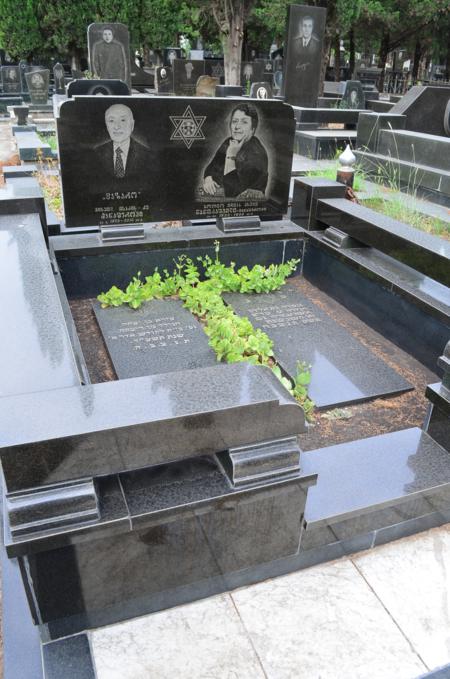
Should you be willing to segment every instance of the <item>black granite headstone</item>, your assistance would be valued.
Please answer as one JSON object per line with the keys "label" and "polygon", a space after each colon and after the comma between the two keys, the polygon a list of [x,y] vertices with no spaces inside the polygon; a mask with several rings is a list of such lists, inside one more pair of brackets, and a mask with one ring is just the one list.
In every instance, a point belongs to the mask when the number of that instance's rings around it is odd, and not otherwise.
{"label": "black granite headstone", "polygon": [[153,300],[146,303],[139,310],[132,310],[128,307],[102,309],[99,303],[94,303],[94,310],[116,373],[119,379],[172,372],[211,366],[218,364],[215,352],[208,346],[208,338],[200,324],[190,312],[183,308],[181,300]]}
{"label": "black granite headstone", "polygon": [[260,99],[272,99],[272,89],[270,84],[266,82],[257,82],[252,84],[250,90],[250,97]]}
{"label": "black granite headstone", "polygon": [[64,69],[61,63],[57,62],[53,68],[54,83],[55,93],[58,94],[65,94],[66,91],[65,86]]}
{"label": "black granite headstone", "polygon": [[19,66],[2,66],[1,69],[2,80],[3,90],[4,93],[19,93],[22,91],[21,84],[21,79],[20,70]]}
{"label": "black granite headstone", "polygon": [[94,23],[89,25],[88,30],[88,44],[90,69],[95,76],[99,79],[106,79],[121,80],[131,87],[129,34],[126,26],[121,23]]}
{"label": "black granite headstone", "polygon": [[209,75],[220,79],[220,83],[223,84],[224,82],[224,74],[225,76],[224,68],[224,64],[223,60],[215,59],[205,59],[205,75]]}
{"label": "black granite headstone", "polygon": [[187,99],[171,97],[85,97],[69,99],[61,104],[57,126],[66,227],[132,224],[169,219],[279,215],[286,213],[289,190],[295,122],[292,108],[276,101],[241,100],[209,98]]}
{"label": "black granite headstone", "polygon": [[242,86],[246,89],[249,95],[251,84],[255,82],[259,82],[263,80],[264,68],[264,61],[255,61],[253,62],[241,62],[241,82]]}
{"label": "black granite headstone", "polygon": [[225,298],[239,314],[247,316],[254,326],[263,330],[274,342],[274,355],[281,366],[293,379],[296,374],[298,361],[305,361],[312,366],[309,394],[318,407],[330,407],[364,401],[371,398],[410,390],[412,386],[326,314],[297,290],[286,285],[282,290],[265,295],[226,294]]}
{"label": "black granite headstone", "polygon": [[341,108],[352,109],[365,109],[365,97],[363,89],[360,81],[351,81],[346,81],[345,87],[340,105]]}
{"label": "black granite headstone", "polygon": [[68,86],[67,93],[68,98],[81,95],[88,96],[88,95],[99,96],[97,95],[110,96],[116,95],[123,96],[129,96],[131,93],[127,84],[120,80],[115,80],[81,79],[71,81]]}
{"label": "black granite headstone", "polygon": [[166,47],[163,51],[163,65],[173,67],[173,60],[182,58],[182,52],[181,48],[177,47]]}
{"label": "black granite headstone", "polygon": [[25,73],[30,71],[33,68],[24,60],[19,61],[20,76],[22,92],[27,93],[28,91],[28,87],[25,76]]}
{"label": "black granite headstone", "polygon": [[28,85],[31,103],[35,105],[47,104],[48,100],[49,80],[50,73],[49,69],[40,69],[25,73],[25,77]]}
{"label": "black granite headstone", "polygon": [[449,97],[444,114],[444,130],[447,136],[450,136],[450,99]]}
{"label": "black granite headstone", "polygon": [[448,104],[450,100],[450,91],[448,87],[419,86],[413,86],[391,109],[389,114],[401,114],[406,115],[406,130],[422,133],[440,136],[446,136],[446,132],[444,120],[446,109],[448,114]]}
{"label": "black granite headstone", "polygon": [[193,60],[175,59],[173,62],[173,81],[174,93],[179,96],[196,96],[196,84],[199,77],[205,74],[205,60]]}
{"label": "black granite headstone", "polygon": [[319,90],[322,54],[325,26],[326,10],[322,8],[302,5],[288,5],[288,20],[286,30],[283,79],[282,92],[287,102],[293,105],[307,107],[316,107]]}
{"label": "black granite headstone", "polygon": [[163,66],[156,69],[156,88],[158,93],[163,94],[173,93],[173,69],[169,66]]}

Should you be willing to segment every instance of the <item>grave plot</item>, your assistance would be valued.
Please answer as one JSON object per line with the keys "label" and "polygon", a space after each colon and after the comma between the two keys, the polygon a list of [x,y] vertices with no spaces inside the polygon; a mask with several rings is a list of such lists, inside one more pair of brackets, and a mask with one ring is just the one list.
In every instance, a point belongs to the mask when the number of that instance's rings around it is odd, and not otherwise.
{"label": "grave plot", "polygon": [[[279,101],[205,100],[132,96],[73,99],[62,105],[58,128],[66,222],[50,238],[41,217],[23,213],[0,217],[1,290],[7,290],[0,312],[7,321],[0,343],[7,367],[0,419],[0,457],[4,480],[5,546],[33,603],[33,619],[44,625],[47,638],[57,639],[317,563],[450,520],[450,465],[447,452],[450,346],[444,351],[449,326],[443,281],[427,278],[448,255],[402,235],[409,245],[406,254],[386,245],[386,237],[367,238],[375,226],[367,217],[353,238],[336,237],[341,221],[348,226],[348,201],[336,197],[331,206],[326,182],[309,202],[307,228],[279,215],[287,215],[295,122],[292,109]],[[115,286],[125,291],[133,276],[173,270],[180,257],[203,261],[193,285],[200,286],[218,248],[224,281],[241,268],[262,267],[277,281],[269,294],[223,284],[213,289],[244,329],[252,353],[239,354],[243,336],[224,333],[230,363],[220,362],[204,329],[219,308],[213,305],[196,315],[183,306],[173,289],[135,309],[125,305],[102,309],[96,296]],[[295,390],[297,360],[313,365],[309,394],[318,402],[313,427],[309,426]],[[295,260],[287,285],[270,264],[282,266]],[[156,228],[150,220],[185,219],[179,228]],[[290,381],[273,372],[275,361]],[[322,238],[328,225],[335,237]]]}

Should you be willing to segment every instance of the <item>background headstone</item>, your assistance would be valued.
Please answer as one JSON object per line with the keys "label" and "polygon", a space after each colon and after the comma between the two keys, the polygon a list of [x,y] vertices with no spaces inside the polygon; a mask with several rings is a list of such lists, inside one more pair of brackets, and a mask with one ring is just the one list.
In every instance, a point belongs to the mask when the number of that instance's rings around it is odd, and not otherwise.
{"label": "background headstone", "polygon": [[416,132],[441,136],[446,136],[446,132],[444,124],[445,113],[450,97],[450,89],[446,87],[420,86],[413,86],[390,111],[390,114],[401,114],[406,115],[406,120],[405,129]]}
{"label": "background headstone", "polygon": [[163,65],[173,67],[173,63],[175,59],[182,59],[182,52],[181,48],[175,47],[166,47],[163,51]]}
{"label": "background headstone", "polygon": [[361,82],[359,81],[351,81],[346,81],[345,87],[340,104],[340,108],[353,109],[365,109],[365,97]]}
{"label": "background headstone", "polygon": [[325,26],[326,10],[322,8],[303,5],[289,5],[285,42],[283,81],[281,93],[285,98],[286,102],[296,106],[309,107],[316,107],[319,90],[322,54]]}
{"label": "background headstone", "polygon": [[155,73],[156,75],[155,84],[157,92],[162,94],[166,94],[173,93],[173,69],[169,66],[163,66],[157,68]]}
{"label": "background headstone", "polygon": [[19,67],[20,71],[21,81],[22,92],[26,93],[28,92],[28,88],[25,76],[25,73],[33,69],[30,66],[25,60],[21,60],[20,62],[19,60]]}
{"label": "background headstone", "polygon": [[[102,97],[82,96],[62,102],[57,121],[58,142],[66,227],[130,224],[162,220],[212,217],[267,216],[286,214],[291,173],[295,120],[292,109],[280,101],[204,98],[190,99],[170,97]],[[114,144],[130,139],[130,144],[122,172],[116,166]],[[110,119],[116,115],[125,120],[119,140]],[[229,149],[234,150],[234,161],[226,158]]]}
{"label": "background headstone", "polygon": [[266,82],[257,82],[252,84],[250,90],[250,97],[260,99],[268,99],[272,98],[272,89],[270,84]]}
{"label": "background headstone", "polygon": [[21,84],[21,77],[20,70],[19,66],[2,66],[1,69],[3,89],[3,93],[19,93],[22,91]]}
{"label": "background headstone", "polygon": [[173,86],[175,95],[182,96],[195,96],[196,92],[196,84],[199,77],[204,74],[205,66],[204,60],[193,60],[175,59],[173,63]]}
{"label": "background headstone", "polygon": [[90,71],[99,79],[112,79],[123,80],[131,89],[130,49],[129,44],[129,35],[127,27],[121,23],[94,23],[89,25],[88,30],[88,43]]}
{"label": "background headstone", "polygon": [[64,69],[61,63],[57,62],[53,68],[54,84],[55,94],[65,94],[65,78]]}
{"label": "background headstone", "polygon": [[450,136],[450,98],[449,98],[444,114],[444,130],[447,136]]}
{"label": "background headstone", "polygon": [[241,62],[241,82],[242,86],[246,88],[249,93],[251,83],[255,82],[259,82],[263,80],[264,70],[264,62],[258,61],[253,62]]}
{"label": "background headstone", "polygon": [[224,64],[223,60],[215,59],[205,59],[205,74],[220,79],[220,84],[224,84]]}
{"label": "background headstone", "polygon": [[34,70],[25,74],[26,79],[30,96],[31,103],[35,105],[43,104],[47,104],[48,102],[49,79],[50,73],[49,69],[42,69],[40,70]]}
{"label": "background headstone", "polygon": [[122,96],[129,96],[131,93],[126,83],[120,80],[81,79],[79,80],[75,80],[70,82],[67,89],[67,96],[70,98],[78,95],[91,95],[96,96],[100,95],[107,96],[117,95]]}

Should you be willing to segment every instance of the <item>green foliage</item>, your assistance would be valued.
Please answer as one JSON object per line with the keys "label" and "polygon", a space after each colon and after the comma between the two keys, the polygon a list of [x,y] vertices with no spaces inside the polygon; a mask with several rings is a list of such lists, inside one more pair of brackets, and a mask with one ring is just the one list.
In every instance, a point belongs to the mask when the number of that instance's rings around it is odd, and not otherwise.
{"label": "green foliage", "polygon": [[399,198],[384,198],[380,196],[376,196],[364,200],[363,205],[392,218],[403,222],[413,227],[434,235],[450,240],[450,223],[420,212],[405,204],[405,199]]}
{"label": "green foliage", "polygon": [[37,14],[37,6],[38,4],[36,0],[22,0],[20,3],[15,0],[0,0],[0,44],[10,55],[14,59],[24,58],[28,57],[41,46],[42,41]]}
{"label": "green foliage", "polygon": [[157,270],[143,280],[139,271],[124,290],[112,285],[110,290],[97,296],[103,307],[117,307],[127,303],[132,309],[137,309],[145,302],[156,298],[177,297],[184,302],[184,306],[201,320],[210,345],[217,355],[217,359],[228,363],[243,362],[268,366],[303,407],[307,419],[312,422],[314,405],[307,395],[307,386],[310,380],[309,367],[300,362],[297,375],[293,382],[282,374],[273,357],[273,342],[263,331],[254,327],[248,318],[239,316],[223,301],[222,292],[267,293],[280,288],[295,269],[299,260],[291,260],[285,264],[265,266],[257,265],[250,269],[245,266],[236,271],[234,262],[228,267],[219,260],[219,244],[216,242],[216,255],[214,261],[208,255],[197,260],[204,270],[204,280],[200,280],[199,268],[188,256],[182,255],[175,262],[175,268],[172,275],[165,269],[162,276]]}

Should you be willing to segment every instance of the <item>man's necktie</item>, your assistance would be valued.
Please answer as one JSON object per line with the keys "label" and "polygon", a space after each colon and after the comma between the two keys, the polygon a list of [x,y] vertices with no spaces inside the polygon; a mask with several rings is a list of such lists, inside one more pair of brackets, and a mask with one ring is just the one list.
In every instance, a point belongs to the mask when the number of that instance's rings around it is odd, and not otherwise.
{"label": "man's necktie", "polygon": [[125,172],[122,157],[123,152],[121,148],[119,146],[116,151],[116,156],[115,161],[114,172],[115,176],[119,178],[123,178],[125,174]]}

